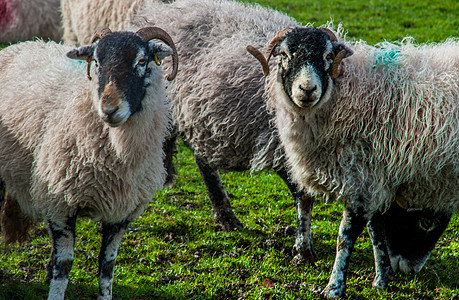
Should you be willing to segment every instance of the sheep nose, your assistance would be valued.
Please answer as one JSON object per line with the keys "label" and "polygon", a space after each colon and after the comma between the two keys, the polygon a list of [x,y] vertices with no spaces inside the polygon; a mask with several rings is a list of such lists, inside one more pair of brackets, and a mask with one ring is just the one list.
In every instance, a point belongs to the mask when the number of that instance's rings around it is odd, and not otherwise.
{"label": "sheep nose", "polygon": [[119,107],[118,106],[114,107],[108,106],[110,107],[105,106],[107,107],[104,107],[103,112],[109,119],[119,110]]}
{"label": "sheep nose", "polygon": [[299,88],[306,94],[309,99],[313,93],[317,90],[317,85],[315,85],[312,87],[305,87],[302,85],[300,85]]}

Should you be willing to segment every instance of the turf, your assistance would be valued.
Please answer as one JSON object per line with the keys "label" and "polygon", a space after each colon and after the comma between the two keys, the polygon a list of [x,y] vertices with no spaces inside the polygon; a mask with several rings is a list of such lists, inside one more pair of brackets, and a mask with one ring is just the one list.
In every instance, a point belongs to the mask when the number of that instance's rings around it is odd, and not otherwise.
{"label": "turf", "polygon": [[[313,214],[313,242],[319,258],[315,266],[293,264],[291,251],[294,241],[295,213],[293,201],[281,180],[273,172],[227,173],[222,175],[224,184],[234,196],[231,200],[235,212],[245,226],[245,230],[229,233],[220,231],[213,218],[208,197],[191,153],[181,142],[176,162],[179,172],[176,187],[159,191],[142,216],[132,224],[118,255],[113,288],[115,299],[319,299],[321,291],[327,283],[334,259],[336,239],[342,208],[340,203],[324,203],[318,199]],[[370,43],[399,40],[406,36],[413,36],[418,42],[439,42],[449,37],[458,37],[459,4],[457,0],[431,1],[421,0],[417,1],[335,0],[326,1],[262,0],[261,4],[283,11],[304,23],[322,24],[333,19],[335,24],[343,23],[350,39],[364,39]],[[459,267],[459,242],[458,237],[459,219],[455,216],[422,271],[416,275],[397,275],[385,291],[373,289],[371,285],[374,275],[373,253],[367,231],[359,237],[350,265],[346,299],[458,299]],[[42,223],[33,233],[30,241],[22,245],[6,246],[0,244],[0,299],[46,299],[48,287],[44,282],[46,265],[51,248],[51,241]],[[80,219],[77,223],[77,236],[75,258],[66,295],[67,299],[94,299],[98,291],[96,273],[100,238],[98,224],[88,219]]]}

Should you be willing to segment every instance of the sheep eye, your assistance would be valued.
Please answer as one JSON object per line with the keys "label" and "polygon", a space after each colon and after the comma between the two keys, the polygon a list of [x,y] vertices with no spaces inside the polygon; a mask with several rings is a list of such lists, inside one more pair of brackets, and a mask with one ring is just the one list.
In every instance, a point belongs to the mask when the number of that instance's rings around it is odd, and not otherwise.
{"label": "sheep eye", "polygon": [[326,57],[327,60],[334,60],[335,56],[336,55],[332,52],[333,53],[329,53]]}
{"label": "sheep eye", "polygon": [[429,219],[425,218],[423,218],[420,222],[419,224],[422,229],[426,230],[426,231],[431,229],[433,225],[433,221]]}

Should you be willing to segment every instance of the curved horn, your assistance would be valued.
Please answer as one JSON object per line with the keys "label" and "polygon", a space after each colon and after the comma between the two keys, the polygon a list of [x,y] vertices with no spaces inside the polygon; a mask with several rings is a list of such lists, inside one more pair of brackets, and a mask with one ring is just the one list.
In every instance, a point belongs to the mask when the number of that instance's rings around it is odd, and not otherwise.
{"label": "curved horn", "polygon": [[271,56],[275,48],[285,37],[285,36],[293,30],[293,28],[285,28],[281,30],[275,33],[275,34],[271,39],[268,44],[265,51],[265,57],[267,62],[269,62]]}
{"label": "curved horn", "polygon": [[274,35],[268,43],[264,55],[260,51],[254,47],[250,45],[246,46],[246,50],[251,54],[261,63],[263,75],[266,76],[269,74],[269,60],[272,55],[275,48],[285,37],[289,33],[294,29],[290,28],[285,28],[273,34]]}
{"label": "curved horn", "polygon": [[333,31],[328,28],[322,27],[319,28],[319,29],[328,35],[329,39],[333,42],[337,42],[338,40],[338,39],[334,33],[333,32]]}
{"label": "curved horn", "polygon": [[336,79],[339,76],[344,72],[344,66],[340,69],[339,67],[343,58],[345,58],[347,53],[346,50],[341,50],[336,56],[331,65],[330,70],[330,75],[332,79]]}
{"label": "curved horn", "polygon": [[[101,27],[97,29],[92,39],[91,40],[91,44],[104,37],[104,36],[109,34],[113,32],[107,27]],[[90,75],[90,69],[91,65],[92,57],[91,57],[87,59],[87,77],[89,80],[93,80],[92,79]]]}
{"label": "curved horn", "polygon": [[269,67],[268,63],[263,54],[263,53],[254,47],[250,45],[249,44],[246,48],[247,51],[251,54],[259,61],[262,66],[262,71],[264,76],[270,75],[269,74]]}
{"label": "curved horn", "polygon": [[178,56],[177,52],[176,47],[172,39],[168,33],[162,29],[158,27],[145,27],[140,29],[136,32],[144,41],[148,41],[152,39],[157,39],[161,40],[167,44],[171,47],[173,51],[172,56],[173,68],[171,72],[167,77],[168,82],[169,81],[173,80],[176,76],[178,68]]}
{"label": "curved horn", "polygon": [[106,35],[112,33],[112,31],[107,27],[101,27],[97,29],[91,41],[91,43],[93,43],[99,39],[103,38]]}

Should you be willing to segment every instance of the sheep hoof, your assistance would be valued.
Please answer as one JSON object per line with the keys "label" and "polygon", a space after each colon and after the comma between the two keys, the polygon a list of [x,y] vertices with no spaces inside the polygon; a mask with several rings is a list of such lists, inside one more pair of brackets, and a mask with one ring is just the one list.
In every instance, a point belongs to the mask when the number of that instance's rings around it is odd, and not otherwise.
{"label": "sheep hoof", "polygon": [[341,297],[344,293],[345,287],[344,285],[339,285],[337,286],[333,284],[329,284],[322,292],[322,295],[326,297],[328,299]]}
{"label": "sheep hoof", "polygon": [[299,253],[294,256],[292,260],[292,264],[297,265],[310,264],[308,265],[315,266],[316,256],[315,252],[313,251],[311,252],[303,253]]}
{"label": "sheep hoof", "polygon": [[388,284],[388,279],[389,278],[377,275],[376,275],[373,281],[372,286],[379,289],[383,290],[387,288]]}
{"label": "sheep hoof", "polygon": [[293,256],[292,263],[296,265],[309,264],[314,267],[316,261],[318,257],[312,246],[306,247],[303,246],[305,245],[299,246],[295,244],[293,247],[292,252]]}
{"label": "sheep hoof", "polygon": [[228,206],[218,207],[218,210],[215,206],[213,209],[213,213],[217,224],[216,230],[229,232],[232,231],[243,230],[243,225],[241,221],[236,217],[230,205],[228,203]]}
{"label": "sheep hoof", "polygon": [[237,219],[235,215],[232,212],[231,214],[227,214],[224,216],[221,215],[217,217],[216,215],[216,219],[217,225],[216,229],[219,231],[223,231],[227,232],[234,231],[239,231],[243,230],[243,225],[240,220]]}

